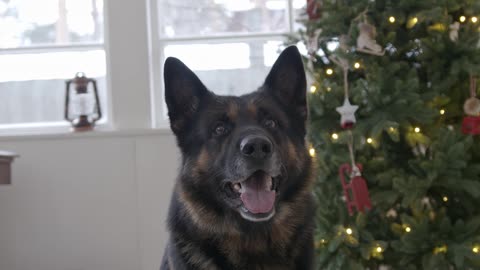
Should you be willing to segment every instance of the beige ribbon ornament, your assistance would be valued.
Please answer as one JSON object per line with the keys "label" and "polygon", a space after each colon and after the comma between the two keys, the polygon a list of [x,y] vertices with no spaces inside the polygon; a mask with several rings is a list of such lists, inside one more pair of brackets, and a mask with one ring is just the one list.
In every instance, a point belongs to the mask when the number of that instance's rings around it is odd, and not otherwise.
{"label": "beige ribbon ornament", "polygon": [[480,101],[476,96],[476,78],[471,75],[470,76],[470,98],[468,98],[464,104],[464,110],[467,115],[472,116],[480,116]]}

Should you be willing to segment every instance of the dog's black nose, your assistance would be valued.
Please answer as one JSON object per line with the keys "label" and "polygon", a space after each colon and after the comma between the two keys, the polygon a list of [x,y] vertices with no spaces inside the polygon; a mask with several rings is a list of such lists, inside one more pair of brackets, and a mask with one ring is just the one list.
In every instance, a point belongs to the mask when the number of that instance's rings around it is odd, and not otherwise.
{"label": "dog's black nose", "polygon": [[273,147],[272,143],[267,137],[259,135],[250,135],[243,138],[240,143],[240,150],[243,155],[250,158],[261,160],[268,158],[272,155]]}

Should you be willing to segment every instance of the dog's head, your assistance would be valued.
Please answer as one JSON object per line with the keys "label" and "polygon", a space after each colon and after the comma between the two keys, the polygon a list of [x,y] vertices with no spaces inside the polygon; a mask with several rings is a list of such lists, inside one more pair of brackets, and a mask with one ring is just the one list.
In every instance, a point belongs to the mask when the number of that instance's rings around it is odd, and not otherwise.
{"label": "dog's head", "polygon": [[176,58],[168,58],[165,63],[164,73],[165,83],[165,94],[171,128],[175,135],[182,154],[182,167],[179,182],[185,200],[189,200],[190,208],[197,208],[197,213],[215,213],[211,216],[236,219],[242,222],[262,222],[271,220],[284,202],[292,201],[295,195],[306,186],[305,174],[309,171],[310,159],[305,146],[307,112],[306,97],[306,80],[303,64],[297,48],[292,46],[283,51],[273,66],[264,83],[258,90],[243,96],[219,96],[209,91],[192,71]]}

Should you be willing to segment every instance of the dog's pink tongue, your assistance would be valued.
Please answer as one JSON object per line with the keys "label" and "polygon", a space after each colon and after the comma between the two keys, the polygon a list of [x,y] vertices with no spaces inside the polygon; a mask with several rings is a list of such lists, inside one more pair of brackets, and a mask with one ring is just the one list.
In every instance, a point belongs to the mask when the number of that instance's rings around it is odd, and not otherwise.
{"label": "dog's pink tongue", "polygon": [[273,208],[275,200],[275,191],[271,191],[267,190],[266,183],[267,179],[265,178],[270,176],[266,176],[259,179],[256,177],[252,177],[243,182],[242,186],[244,190],[240,197],[246,208],[252,213],[257,214],[262,213],[266,213],[270,212]]}

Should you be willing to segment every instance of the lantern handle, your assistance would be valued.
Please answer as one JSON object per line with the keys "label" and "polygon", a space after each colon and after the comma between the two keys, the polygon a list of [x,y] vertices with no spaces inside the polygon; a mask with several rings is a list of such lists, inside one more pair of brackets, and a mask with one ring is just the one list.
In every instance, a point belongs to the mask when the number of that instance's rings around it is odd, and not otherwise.
{"label": "lantern handle", "polygon": [[102,112],[101,110],[99,97],[97,88],[97,84],[95,80],[91,79],[88,80],[93,84],[94,90],[95,99],[96,103],[95,108],[96,106],[97,117],[91,121],[95,122],[101,119],[102,117]]}

